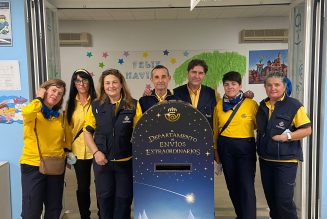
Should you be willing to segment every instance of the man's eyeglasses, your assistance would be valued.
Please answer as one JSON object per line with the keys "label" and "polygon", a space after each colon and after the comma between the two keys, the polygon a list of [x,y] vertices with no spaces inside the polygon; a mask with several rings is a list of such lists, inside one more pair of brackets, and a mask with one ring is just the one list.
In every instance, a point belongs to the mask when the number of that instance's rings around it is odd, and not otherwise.
{"label": "man's eyeglasses", "polygon": [[75,82],[73,83],[78,84],[87,84],[90,82],[86,79],[82,79],[82,80],[77,79],[73,81]]}

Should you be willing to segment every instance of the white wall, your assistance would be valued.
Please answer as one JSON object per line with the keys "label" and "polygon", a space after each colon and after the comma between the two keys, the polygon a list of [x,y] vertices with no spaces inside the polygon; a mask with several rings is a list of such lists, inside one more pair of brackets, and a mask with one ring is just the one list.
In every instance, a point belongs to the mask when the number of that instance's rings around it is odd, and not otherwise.
{"label": "white wall", "polygon": [[[239,37],[241,29],[261,29],[288,28],[289,24],[289,17],[281,17],[275,18],[271,17],[261,18],[218,19],[196,20],[137,21],[122,21],[118,22],[98,21],[61,21],[59,27],[59,32],[87,32],[92,34],[93,44],[93,48],[100,48],[104,48],[109,51],[122,51],[127,50],[132,51],[136,51],[177,50],[214,50],[235,51],[247,57],[247,63],[249,50],[257,50],[288,49],[287,43],[263,43],[239,44]],[[92,48],[74,47],[61,47],[61,71],[62,77],[65,81],[69,82],[72,72],[83,65],[81,60],[81,56],[85,56],[85,51]],[[243,90],[251,90],[255,92],[255,100],[258,101],[266,97],[262,84],[258,85],[248,85],[248,74],[243,79]],[[145,86],[134,88],[132,83],[128,84],[133,92],[136,89],[143,89]],[[222,93],[222,89],[220,86],[217,90]]]}

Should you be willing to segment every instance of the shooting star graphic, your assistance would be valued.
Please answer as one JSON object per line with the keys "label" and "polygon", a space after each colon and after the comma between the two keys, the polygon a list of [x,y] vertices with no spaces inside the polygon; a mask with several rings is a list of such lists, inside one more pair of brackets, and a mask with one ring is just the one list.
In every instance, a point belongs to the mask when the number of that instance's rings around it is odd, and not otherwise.
{"label": "shooting star graphic", "polygon": [[154,188],[165,191],[184,197],[187,203],[193,203],[195,202],[195,198],[194,193],[191,193],[184,195],[170,190],[156,186],[144,183],[136,182],[134,182],[134,183],[143,185]]}

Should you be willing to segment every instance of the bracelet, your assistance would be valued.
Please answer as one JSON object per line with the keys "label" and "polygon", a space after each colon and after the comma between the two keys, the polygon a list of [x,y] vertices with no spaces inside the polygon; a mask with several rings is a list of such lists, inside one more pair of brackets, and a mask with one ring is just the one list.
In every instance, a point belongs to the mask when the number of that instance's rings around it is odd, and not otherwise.
{"label": "bracelet", "polygon": [[93,154],[94,157],[96,153],[100,151],[98,150],[96,150]]}

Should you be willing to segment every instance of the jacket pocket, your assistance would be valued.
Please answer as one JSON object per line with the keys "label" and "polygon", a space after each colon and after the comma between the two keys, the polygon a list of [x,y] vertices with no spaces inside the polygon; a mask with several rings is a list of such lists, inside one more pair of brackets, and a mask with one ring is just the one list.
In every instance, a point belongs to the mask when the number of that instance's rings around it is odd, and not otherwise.
{"label": "jacket pocket", "polygon": [[129,110],[130,111],[125,111],[120,113],[120,118],[118,122],[119,122],[118,126],[120,130],[119,131],[119,136],[126,136],[126,132],[127,133],[133,128],[133,124],[134,112]]}
{"label": "jacket pocket", "polygon": [[292,143],[286,142],[274,141],[272,140],[271,144],[270,144],[266,147],[266,151],[268,155],[275,157],[276,159],[280,159],[284,157],[293,157],[295,156],[297,152],[297,148],[296,145],[292,145]]}
{"label": "jacket pocket", "polygon": [[279,152],[280,156],[292,156],[292,157],[296,155],[298,150],[297,145],[293,144],[291,143],[293,142],[278,142],[280,143],[279,146]]}
{"label": "jacket pocket", "polygon": [[271,136],[278,135],[282,134],[286,129],[290,128],[292,122],[292,118],[290,116],[281,114],[278,114],[274,120],[274,123],[272,125]]}
{"label": "jacket pocket", "polygon": [[278,141],[271,140],[270,144],[267,142],[268,143],[264,145],[266,154],[270,156],[275,157],[278,159],[279,157],[279,146],[280,146]]}

